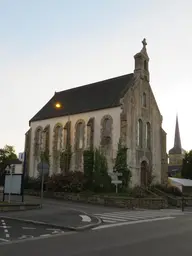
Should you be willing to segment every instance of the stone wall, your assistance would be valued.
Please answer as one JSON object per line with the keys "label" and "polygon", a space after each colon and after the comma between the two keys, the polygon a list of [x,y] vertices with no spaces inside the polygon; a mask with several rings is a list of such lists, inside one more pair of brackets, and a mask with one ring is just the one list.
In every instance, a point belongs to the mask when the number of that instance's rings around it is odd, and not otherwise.
{"label": "stone wall", "polygon": [[[163,198],[157,197],[159,198],[129,198],[117,196],[118,197],[112,196],[93,195],[81,194],[77,194],[61,192],[44,192],[44,197],[50,198],[59,199],[67,201],[81,202],[86,203],[101,205],[108,206],[124,208],[133,209],[137,208],[150,209],[161,209],[166,208],[168,207],[167,200]],[[27,191],[26,193],[30,195],[36,196],[40,196],[40,192],[32,191]]]}

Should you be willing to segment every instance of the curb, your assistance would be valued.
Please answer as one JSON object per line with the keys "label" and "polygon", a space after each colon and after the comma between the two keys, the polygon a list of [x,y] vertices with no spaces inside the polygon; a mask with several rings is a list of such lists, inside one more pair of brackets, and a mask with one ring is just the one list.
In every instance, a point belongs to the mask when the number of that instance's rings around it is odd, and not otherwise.
{"label": "curb", "polygon": [[14,212],[23,211],[34,210],[41,209],[42,208],[40,204],[12,204],[8,205],[4,204],[1,204],[0,207],[0,214],[4,212]]}
{"label": "curb", "polygon": [[[13,220],[27,223],[36,224],[36,225],[49,226],[53,228],[61,229],[65,229],[71,231],[83,231],[85,230],[94,228],[102,224],[102,220],[100,218],[93,216],[97,219],[97,223],[93,223],[78,227],[68,226],[59,225],[50,223],[37,221],[24,219],[17,218],[6,216],[4,216],[0,215],[1,218]],[[92,217],[90,214],[89,217]]]}

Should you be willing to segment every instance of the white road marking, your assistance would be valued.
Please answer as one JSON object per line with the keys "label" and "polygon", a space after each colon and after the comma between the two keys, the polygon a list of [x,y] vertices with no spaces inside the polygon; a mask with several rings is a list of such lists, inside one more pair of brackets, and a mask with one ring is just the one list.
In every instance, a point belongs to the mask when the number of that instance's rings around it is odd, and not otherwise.
{"label": "white road marking", "polygon": [[0,241],[5,242],[9,242],[9,240],[4,239],[0,238]]}
{"label": "white road marking", "polygon": [[91,218],[89,216],[85,215],[78,215],[82,218],[82,222],[91,222]]}
{"label": "white road marking", "polygon": [[138,223],[152,222],[156,221],[165,220],[173,219],[176,217],[161,217],[163,218],[159,218],[149,219],[141,220],[133,221],[125,222],[110,224],[102,225],[92,229],[93,230],[97,230],[107,228],[116,227],[125,225],[140,224]]}
{"label": "white road marking", "polygon": [[27,230],[33,230],[37,228],[33,227],[22,227],[22,229]]}
{"label": "white road marking", "polygon": [[179,210],[175,210],[169,209],[167,210],[152,210],[134,211],[126,211],[114,212],[110,212],[94,214],[96,216],[102,219],[103,222],[110,223],[116,223],[121,222],[134,221],[147,219],[151,219],[165,217],[169,217],[179,215],[183,215],[183,213]]}
{"label": "white road marking", "polygon": [[42,234],[44,235],[40,235],[40,237],[47,237],[52,235],[50,234]]}
{"label": "white road marking", "polygon": [[17,239],[21,240],[24,239],[33,238],[33,236],[29,235],[23,235]]}
{"label": "white road marking", "polygon": [[64,231],[60,231],[62,230],[58,231],[56,230],[51,233],[54,234],[64,233]]}
{"label": "white road marking", "polygon": [[3,219],[1,219],[1,222],[3,226],[1,226],[4,230],[5,236],[6,238],[10,238],[10,234],[8,233],[8,229],[6,229],[11,227],[8,227]]}
{"label": "white road marking", "polygon": [[104,222],[107,223],[116,223],[116,221],[114,220],[110,220],[105,218]]}
{"label": "white road marking", "polygon": [[52,231],[62,231],[60,229],[48,228],[45,230]]}

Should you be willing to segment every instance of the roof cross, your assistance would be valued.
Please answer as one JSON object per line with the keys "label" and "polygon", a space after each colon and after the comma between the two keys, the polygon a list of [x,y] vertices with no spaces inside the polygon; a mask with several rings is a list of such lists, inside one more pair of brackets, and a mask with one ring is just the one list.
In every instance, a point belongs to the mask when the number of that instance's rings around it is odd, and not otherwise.
{"label": "roof cross", "polygon": [[144,48],[145,46],[146,48],[147,43],[145,37],[142,42]]}

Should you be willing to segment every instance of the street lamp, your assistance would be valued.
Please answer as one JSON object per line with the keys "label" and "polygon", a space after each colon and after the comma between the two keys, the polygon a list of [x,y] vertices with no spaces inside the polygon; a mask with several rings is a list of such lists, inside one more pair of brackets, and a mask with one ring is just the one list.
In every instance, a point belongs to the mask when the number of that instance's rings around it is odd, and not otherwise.
{"label": "street lamp", "polygon": [[55,108],[60,109],[62,106],[60,102],[56,102],[55,104]]}

